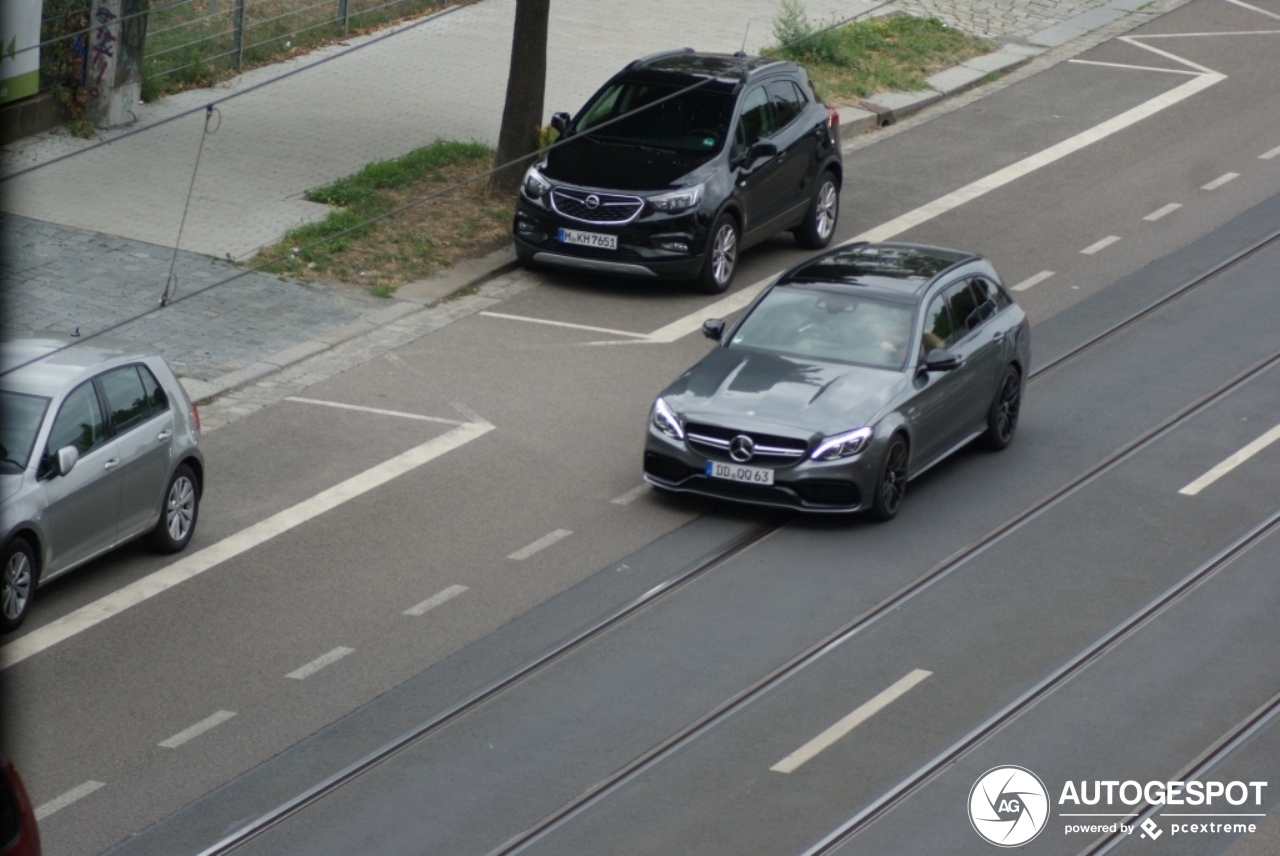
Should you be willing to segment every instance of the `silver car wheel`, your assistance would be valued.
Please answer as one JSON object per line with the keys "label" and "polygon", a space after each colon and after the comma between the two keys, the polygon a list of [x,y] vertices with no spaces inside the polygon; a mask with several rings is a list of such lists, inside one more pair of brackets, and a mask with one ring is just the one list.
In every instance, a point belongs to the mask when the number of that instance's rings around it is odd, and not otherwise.
{"label": "silver car wheel", "polygon": [[731,223],[725,222],[715,236],[712,249],[712,274],[716,283],[720,285],[726,285],[731,277],[735,266],[737,249],[736,230]]}
{"label": "silver car wheel", "polygon": [[30,558],[24,550],[19,549],[14,551],[5,564],[2,593],[1,592],[3,616],[8,622],[14,622],[21,618],[25,613],[34,583],[33,571]]}
{"label": "silver car wheel", "polygon": [[830,238],[837,221],[838,194],[834,183],[829,180],[823,183],[816,204],[816,232],[818,237],[824,241]]}
{"label": "silver car wheel", "polygon": [[191,528],[195,512],[196,493],[194,485],[190,479],[184,476],[180,476],[174,480],[170,488],[166,502],[165,525],[172,540],[178,542],[185,540]]}

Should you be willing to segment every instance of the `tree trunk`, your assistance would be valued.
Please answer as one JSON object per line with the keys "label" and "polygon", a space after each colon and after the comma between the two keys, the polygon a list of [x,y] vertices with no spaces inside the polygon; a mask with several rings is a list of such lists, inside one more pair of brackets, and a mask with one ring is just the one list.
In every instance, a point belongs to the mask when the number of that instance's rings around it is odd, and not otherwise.
{"label": "tree trunk", "polygon": [[546,68],[546,54],[550,0],[516,0],[516,12],[507,89],[495,162],[496,171],[490,180],[493,188],[507,192],[515,192],[534,152],[538,150],[539,130],[542,124]]}

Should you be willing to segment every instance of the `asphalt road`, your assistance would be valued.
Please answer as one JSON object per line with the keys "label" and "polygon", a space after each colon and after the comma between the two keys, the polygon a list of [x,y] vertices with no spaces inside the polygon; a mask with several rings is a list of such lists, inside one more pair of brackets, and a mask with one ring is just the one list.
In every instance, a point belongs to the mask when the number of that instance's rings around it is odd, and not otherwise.
{"label": "asphalt road", "polygon": [[[128,548],[44,590],[30,627],[3,650],[29,652],[1,672],[12,729],[50,853],[191,853],[399,735],[771,516],[707,503],[659,498],[639,486],[642,423],[653,393],[707,349],[703,339],[662,333],[734,305],[668,287],[551,275],[520,295],[207,435],[210,483],[196,540],[177,564]],[[1276,350],[1273,248],[1031,383],[1018,440],[1001,456],[965,453],[912,484],[903,514],[890,525],[799,519],[237,852],[487,853],[687,726]],[[1266,372],[1116,461],[782,685],[617,788],[532,847],[540,852],[800,852],[864,809],[1276,510],[1280,454],[1274,444],[1193,498],[1177,491],[1274,426],[1280,385]],[[849,145],[840,238],[900,227],[893,236],[972,248],[990,255],[1033,318],[1036,364],[1044,364],[1272,231],[1280,220],[1280,115],[1257,106],[1273,102],[1275,35],[1228,35],[1274,28],[1275,0],[1254,6],[1199,0],[1132,34],[1033,77]],[[1170,778],[1277,691],[1273,536],[1177,601],[848,842],[843,852],[989,852],[963,818],[964,796],[983,769],[1019,763],[1048,781]],[[768,769],[832,723],[917,669],[930,672],[884,711],[791,774]],[[782,238],[745,257],[737,296],[803,254]],[[1278,760],[1273,726],[1222,767],[1269,782]],[[109,596],[130,607],[59,642],[46,634]],[[1238,839],[1188,840],[1169,833],[1149,852],[1226,852]],[[1090,842],[1051,826],[1027,852],[1076,852]]]}

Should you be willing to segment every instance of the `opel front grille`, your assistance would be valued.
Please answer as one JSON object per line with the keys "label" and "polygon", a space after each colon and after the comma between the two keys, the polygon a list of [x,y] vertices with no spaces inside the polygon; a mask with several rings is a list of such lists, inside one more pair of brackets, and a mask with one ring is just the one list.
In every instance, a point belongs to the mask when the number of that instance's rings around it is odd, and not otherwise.
{"label": "opel front grille", "polygon": [[600,193],[557,187],[551,191],[550,197],[553,210],[565,217],[582,222],[603,225],[622,225],[635,219],[644,208],[644,200],[638,197]]}

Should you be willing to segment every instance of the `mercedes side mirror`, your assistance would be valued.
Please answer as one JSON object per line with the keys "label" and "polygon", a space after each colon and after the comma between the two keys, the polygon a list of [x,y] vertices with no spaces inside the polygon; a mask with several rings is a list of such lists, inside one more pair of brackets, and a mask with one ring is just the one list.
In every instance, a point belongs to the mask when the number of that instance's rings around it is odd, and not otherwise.
{"label": "mercedes side mirror", "polygon": [[723,334],[726,325],[723,319],[715,318],[704,320],[701,330],[704,336],[715,341],[719,341]]}
{"label": "mercedes side mirror", "polygon": [[940,372],[949,371],[959,368],[963,362],[960,356],[946,349],[935,349],[926,355],[923,365],[923,370],[932,372],[936,371]]}

